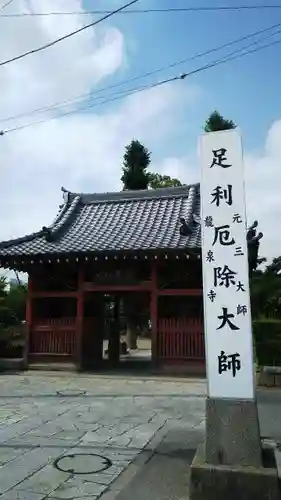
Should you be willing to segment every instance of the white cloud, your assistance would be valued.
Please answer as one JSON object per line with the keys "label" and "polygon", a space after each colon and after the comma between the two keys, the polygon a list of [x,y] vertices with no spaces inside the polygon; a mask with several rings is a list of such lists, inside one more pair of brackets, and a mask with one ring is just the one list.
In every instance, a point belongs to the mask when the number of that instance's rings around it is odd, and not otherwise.
{"label": "white cloud", "polygon": [[182,183],[189,184],[199,182],[200,178],[200,169],[198,159],[195,155],[186,155],[183,157],[169,157],[165,158],[162,162],[152,165],[152,170],[159,173],[163,175],[168,175],[171,177],[179,179]]}
{"label": "white cloud", "polygon": [[[0,98],[0,116],[5,117],[42,106],[47,106],[57,100],[68,99],[78,94],[89,92],[94,85],[107,75],[115,72],[122,63],[124,54],[123,34],[119,31],[102,23],[95,28],[86,30],[47,49],[5,66],[1,67],[0,78],[2,92]],[[88,17],[71,15],[73,16],[48,16],[13,18],[0,18],[0,29],[2,42],[0,46],[0,61],[5,60],[44,44],[80,28],[85,24],[90,21]],[[35,0],[19,0],[12,3],[9,10],[15,12],[26,12],[35,11],[40,12],[40,5],[42,11],[82,11],[81,0],[46,0],[42,3]]]}
{"label": "white cloud", "polygon": [[[193,88],[181,87],[171,84],[134,95],[115,103],[109,108],[95,108],[92,113],[77,113],[0,137],[0,161],[1,183],[0,211],[1,215],[0,240],[19,236],[38,229],[51,222],[62,200],[60,186],[73,190],[101,191],[118,189],[120,185],[121,163],[125,145],[135,136],[151,149],[155,143],[161,144],[168,139],[170,133],[177,125],[177,119],[185,105],[197,95]],[[97,82],[120,67],[124,59],[125,47],[122,33],[104,23],[99,29],[91,29],[47,50],[0,68],[0,83],[5,92],[0,95],[0,117],[19,113],[92,90]],[[38,46],[81,26],[83,16],[68,16],[62,19],[50,16],[7,21],[0,20],[0,26],[3,42],[0,48],[0,61],[34,47]],[[81,10],[81,0],[44,0],[44,11]],[[16,6],[19,11],[29,8],[39,9],[38,0],[18,0]],[[22,124],[22,119],[14,123],[0,123],[0,128]],[[36,120],[41,117],[31,116],[28,121]],[[16,36],[20,29],[21,36]]]}
{"label": "white cloud", "polygon": [[281,235],[279,229],[280,222],[281,204],[280,190],[281,180],[281,171],[280,167],[281,161],[281,120],[277,120],[269,129],[265,143],[264,150],[258,154],[251,153],[245,154],[246,174],[246,182],[247,208],[249,223],[256,219],[259,221],[259,228],[264,234],[261,244],[260,254],[269,258],[269,259],[281,255]]}

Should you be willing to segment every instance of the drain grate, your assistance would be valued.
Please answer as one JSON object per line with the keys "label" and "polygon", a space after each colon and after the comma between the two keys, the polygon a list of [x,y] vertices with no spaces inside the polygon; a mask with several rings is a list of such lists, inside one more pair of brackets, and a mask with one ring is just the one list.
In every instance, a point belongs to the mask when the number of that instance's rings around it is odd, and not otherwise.
{"label": "drain grate", "polygon": [[71,454],[62,456],[55,460],[54,467],[63,472],[74,474],[90,474],[103,472],[112,466],[111,460],[101,455],[93,454],[79,453],[81,454]]}

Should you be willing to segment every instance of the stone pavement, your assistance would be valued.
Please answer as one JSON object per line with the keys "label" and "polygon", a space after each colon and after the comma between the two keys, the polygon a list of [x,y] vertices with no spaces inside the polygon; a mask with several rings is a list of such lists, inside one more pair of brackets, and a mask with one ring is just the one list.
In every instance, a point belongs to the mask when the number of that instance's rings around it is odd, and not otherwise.
{"label": "stone pavement", "polygon": [[[117,493],[114,481],[140,453],[145,446],[167,426],[173,427],[183,425],[191,429],[201,428],[204,417],[204,404],[205,384],[199,381],[140,380],[136,378],[127,378],[87,376],[72,374],[46,374],[29,373],[22,375],[0,375],[0,500],[86,499],[99,497],[105,492]],[[62,456],[69,456],[58,461]],[[53,465],[57,462],[58,469]]]}
{"label": "stone pavement", "polygon": [[[19,375],[0,375],[0,500],[86,499],[119,500],[136,499],[186,499],[188,466],[198,442],[204,438],[204,422],[206,385],[204,381],[194,379],[140,378],[134,377],[81,375],[70,373],[28,373]],[[266,436],[281,440],[281,392],[275,390],[258,392],[262,432]]]}
{"label": "stone pavement", "polygon": [[103,500],[111,500],[112,497],[120,500],[187,500],[189,488],[189,468],[198,445],[202,441],[204,436],[201,429],[193,430],[175,427],[169,430],[158,445],[151,457],[138,472],[129,483],[122,488],[116,497],[107,495],[109,496]]}

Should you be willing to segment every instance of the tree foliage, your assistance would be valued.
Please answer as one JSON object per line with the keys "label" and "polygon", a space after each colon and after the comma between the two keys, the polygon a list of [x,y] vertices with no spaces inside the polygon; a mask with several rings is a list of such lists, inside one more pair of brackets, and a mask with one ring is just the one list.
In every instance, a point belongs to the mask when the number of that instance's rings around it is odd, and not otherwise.
{"label": "tree foliage", "polygon": [[0,278],[0,331],[2,330],[1,329],[12,325],[16,323],[17,319],[15,314],[13,310],[8,307],[7,300],[8,295],[7,286],[7,282],[5,278],[1,277]]}
{"label": "tree foliage", "polygon": [[281,256],[273,259],[272,263],[267,266],[264,271],[258,270],[253,273],[251,281],[251,297],[253,318],[262,317],[281,318]]}
{"label": "tree foliage", "polygon": [[8,288],[6,279],[0,276],[0,346],[1,356],[9,355],[17,349],[21,350],[23,345],[22,328],[21,324],[24,319],[25,315],[26,289],[25,285],[15,285]]}
{"label": "tree foliage", "polygon": [[216,110],[211,113],[209,117],[206,121],[204,127],[204,131],[208,133],[209,132],[213,132],[217,131],[233,129],[236,128],[236,124],[231,120],[226,119]]}
{"label": "tree foliage", "polygon": [[132,140],[130,144],[126,146],[123,161],[123,174],[121,180],[123,183],[123,190],[140,190],[147,189],[149,184],[149,173],[146,171],[150,163],[150,157],[151,153],[137,140]]}
{"label": "tree foliage", "polygon": [[147,171],[151,161],[151,154],[146,147],[137,140],[132,140],[130,144],[126,146],[124,155],[121,181],[123,182],[123,190],[142,190],[150,188],[155,189],[160,188],[175,187],[184,185],[177,179],[169,176]]}
{"label": "tree foliage", "polygon": [[8,308],[13,311],[18,321],[24,321],[26,316],[26,306],[27,286],[24,284],[12,284],[6,297],[6,303]]}
{"label": "tree foliage", "polygon": [[179,180],[175,178],[171,178],[170,176],[166,175],[162,175],[158,173],[150,173],[149,176],[149,186],[153,189],[161,188],[176,187],[183,186],[183,185]]}

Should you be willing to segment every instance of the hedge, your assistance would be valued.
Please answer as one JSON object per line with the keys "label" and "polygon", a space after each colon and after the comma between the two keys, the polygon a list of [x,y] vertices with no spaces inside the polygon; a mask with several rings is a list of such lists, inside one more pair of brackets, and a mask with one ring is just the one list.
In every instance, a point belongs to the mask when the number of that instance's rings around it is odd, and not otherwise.
{"label": "hedge", "polygon": [[255,352],[257,360],[259,366],[281,366],[281,320],[269,319],[262,319],[253,321],[253,331],[255,348]]}

